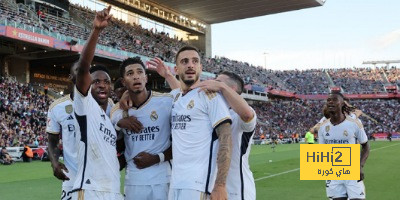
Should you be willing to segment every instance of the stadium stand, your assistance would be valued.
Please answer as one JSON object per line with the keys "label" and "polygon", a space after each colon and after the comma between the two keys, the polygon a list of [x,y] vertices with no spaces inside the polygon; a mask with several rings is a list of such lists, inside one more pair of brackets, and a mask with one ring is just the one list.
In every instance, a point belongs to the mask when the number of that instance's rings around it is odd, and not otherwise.
{"label": "stadium stand", "polygon": [[[273,89],[291,92],[299,94],[327,94],[332,86],[340,87],[344,93],[357,94],[385,93],[385,84],[396,84],[400,87],[400,69],[394,67],[366,68],[328,69],[274,71],[247,63],[216,56],[215,58],[204,58],[202,62],[204,71],[216,74],[222,71],[231,71],[237,73],[244,79],[245,83],[262,92]],[[47,145],[47,137],[45,133],[46,117],[47,110],[52,100],[34,89],[31,84],[23,84],[10,77],[0,77],[0,114],[1,118],[0,127],[0,146],[20,146],[27,140],[30,144]],[[259,122],[256,131],[256,137],[265,134],[282,134],[286,137],[290,137],[293,133],[303,134],[322,118],[321,110],[324,101],[295,99],[282,99],[274,97],[268,102],[256,102],[252,105],[258,114]],[[57,12],[45,12],[45,7],[33,8],[18,4],[11,0],[1,0],[0,5],[0,18],[13,22],[44,29],[79,39],[87,39],[95,11],[76,5],[70,5],[70,14],[61,15]],[[160,57],[166,61],[173,62],[175,55],[179,48],[188,44],[180,39],[156,30],[147,30],[136,24],[129,24],[113,18],[113,24],[106,29],[99,42],[100,44],[150,57]],[[400,108],[399,100],[371,99],[369,100],[353,100],[351,103],[361,109],[368,117],[362,116],[361,118],[368,134],[377,133],[400,132],[400,116],[396,114]],[[28,17],[32,12],[37,13],[37,18]]]}
{"label": "stadium stand", "polygon": [[47,145],[47,137],[45,133],[46,124],[47,110],[52,101],[52,100],[36,90],[29,84],[24,84],[17,82],[13,77],[0,77],[0,118],[2,119],[0,122],[0,146],[12,147],[13,146],[23,146],[24,142],[34,145]]}
{"label": "stadium stand", "polygon": [[362,68],[364,69],[332,69],[328,71],[333,80],[336,86],[342,87],[343,90],[348,93],[356,93],[360,94],[365,93],[375,93],[384,92],[384,83],[381,72],[381,69]]}
{"label": "stadium stand", "polygon": [[400,69],[393,67],[389,68],[391,69],[387,68],[383,68],[384,72],[386,75],[389,82],[393,84],[398,84],[396,85],[400,86]]}

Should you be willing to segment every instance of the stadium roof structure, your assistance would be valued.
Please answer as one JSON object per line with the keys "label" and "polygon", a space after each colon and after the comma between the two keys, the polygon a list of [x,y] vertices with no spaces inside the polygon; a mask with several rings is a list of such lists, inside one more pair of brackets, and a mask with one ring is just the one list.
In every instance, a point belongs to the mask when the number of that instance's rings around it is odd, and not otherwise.
{"label": "stadium roof structure", "polygon": [[321,6],[325,3],[325,0],[198,0],[194,1],[180,0],[150,0],[150,2],[156,3],[174,10],[191,16],[201,20],[209,24],[213,24],[248,18],[284,12],[314,7]]}

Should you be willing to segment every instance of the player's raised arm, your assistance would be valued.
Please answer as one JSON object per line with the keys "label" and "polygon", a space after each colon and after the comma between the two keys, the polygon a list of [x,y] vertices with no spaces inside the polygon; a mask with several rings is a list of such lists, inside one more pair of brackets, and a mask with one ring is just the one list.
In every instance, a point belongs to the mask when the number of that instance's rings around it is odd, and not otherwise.
{"label": "player's raised arm", "polygon": [[169,85],[171,89],[172,89],[180,88],[180,83],[171,72],[168,66],[165,65],[163,61],[159,58],[158,59],[157,57],[148,62],[152,65],[157,68],[156,69],[157,73],[165,79]]}
{"label": "player's raised arm", "polygon": [[102,30],[108,25],[112,15],[110,15],[111,6],[99,12],[97,12],[93,22],[93,29],[83,49],[79,60],[77,64],[78,65],[77,70],[77,79],[76,86],[80,93],[86,96],[91,84],[91,79],[89,71],[92,60],[93,60],[96,46],[99,36]]}
{"label": "player's raised arm", "polygon": [[226,122],[221,124],[216,128],[216,132],[218,137],[219,143],[219,148],[217,158],[217,164],[218,168],[217,175],[214,188],[211,194],[211,200],[218,200],[222,199],[223,200],[227,199],[226,184],[226,178],[228,174],[229,169],[231,160],[232,141],[231,134],[231,128],[230,123]]}

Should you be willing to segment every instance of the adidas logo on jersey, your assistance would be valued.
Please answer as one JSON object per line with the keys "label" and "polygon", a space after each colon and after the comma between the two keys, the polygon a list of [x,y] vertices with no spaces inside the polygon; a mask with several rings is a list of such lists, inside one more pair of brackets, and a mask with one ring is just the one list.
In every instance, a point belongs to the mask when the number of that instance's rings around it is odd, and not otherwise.
{"label": "adidas logo on jersey", "polygon": [[364,191],[363,193],[362,191],[360,195],[364,195]]}
{"label": "adidas logo on jersey", "polygon": [[72,115],[68,115],[70,116],[66,119],[69,120],[73,120],[74,119]]}
{"label": "adidas logo on jersey", "polygon": [[326,136],[330,136],[328,132],[327,131]]}
{"label": "adidas logo on jersey", "polygon": [[91,184],[90,179],[86,179],[88,180],[84,183],[88,184]]}

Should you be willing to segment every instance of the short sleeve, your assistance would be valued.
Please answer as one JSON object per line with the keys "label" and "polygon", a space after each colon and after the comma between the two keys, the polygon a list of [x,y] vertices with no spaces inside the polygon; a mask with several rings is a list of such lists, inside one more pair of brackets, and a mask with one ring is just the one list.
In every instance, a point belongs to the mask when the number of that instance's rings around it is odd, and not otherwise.
{"label": "short sleeve", "polygon": [[113,113],[112,111],[111,117],[111,121],[114,126],[118,123],[118,121],[122,119],[123,118],[122,113],[123,113],[121,109],[119,109],[115,110]]}
{"label": "short sleeve", "polygon": [[324,138],[323,134],[324,135],[322,132],[322,126],[321,126],[318,131],[318,140],[319,144],[325,144],[323,136]]}
{"label": "short sleeve", "polygon": [[48,133],[55,134],[59,134],[61,131],[61,126],[57,120],[54,114],[54,109],[49,109],[47,116],[46,132]]}
{"label": "short sleeve", "polygon": [[361,127],[357,126],[357,129],[355,133],[356,137],[356,138],[360,144],[365,144],[368,140],[368,138],[365,131],[363,127],[359,128]]}
{"label": "short sleeve", "polygon": [[74,87],[74,97],[73,104],[74,110],[76,114],[82,116],[87,114],[88,110],[90,110],[89,100],[91,96],[91,87],[89,88],[87,96],[85,96],[79,92],[79,91],[75,85]]}
{"label": "short sleeve", "polygon": [[213,128],[217,128],[216,127],[224,122],[227,122],[232,123],[231,117],[229,111],[227,104],[225,100],[219,93],[211,92],[209,93],[201,92],[204,96],[207,108],[207,111]]}
{"label": "short sleeve", "polygon": [[240,118],[241,126],[242,130],[245,132],[250,132],[254,130],[256,126],[257,121],[257,117],[255,111],[250,107],[254,115],[252,119],[250,121],[246,122],[245,122],[241,119]]}

